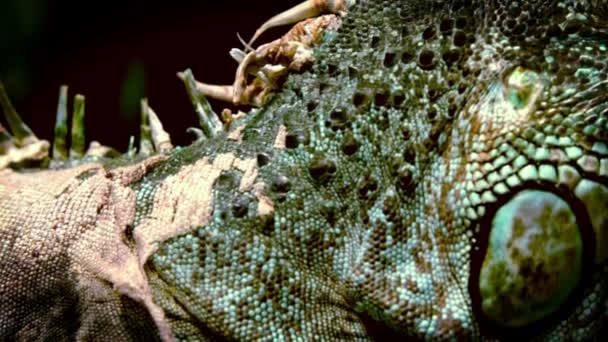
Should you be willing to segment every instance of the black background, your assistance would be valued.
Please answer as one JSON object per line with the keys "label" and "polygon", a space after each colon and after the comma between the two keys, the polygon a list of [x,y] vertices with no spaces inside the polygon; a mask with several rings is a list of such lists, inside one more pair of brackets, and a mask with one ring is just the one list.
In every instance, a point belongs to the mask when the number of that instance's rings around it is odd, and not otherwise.
{"label": "black background", "polygon": [[[86,95],[86,125],[87,143],[96,140],[124,151],[130,135],[138,135],[139,97],[146,96],[152,108],[156,111],[175,144],[186,145],[191,141],[185,132],[187,127],[196,125],[197,121],[182,82],[174,74],[189,67],[199,81],[218,84],[232,84],[237,64],[227,55],[231,47],[242,47],[236,37],[237,31],[247,40],[259,25],[272,16],[298,3],[298,1],[199,1],[182,0],[166,1],[118,0],[86,1],[0,0],[0,74],[17,110],[40,138],[52,139],[54,122],[60,84],[69,85],[70,109],[73,96],[77,93]],[[283,34],[289,27],[270,30],[257,43],[266,42]],[[228,104],[212,102],[217,113]]]}

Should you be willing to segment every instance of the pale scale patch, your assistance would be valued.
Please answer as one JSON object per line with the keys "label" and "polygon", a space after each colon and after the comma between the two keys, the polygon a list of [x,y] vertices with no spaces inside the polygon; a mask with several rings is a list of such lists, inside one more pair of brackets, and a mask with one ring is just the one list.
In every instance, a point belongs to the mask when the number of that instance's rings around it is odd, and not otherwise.
{"label": "pale scale patch", "polygon": [[233,130],[228,134],[227,139],[236,141],[240,143],[242,142],[242,141],[244,130],[246,127],[246,125],[242,125]]}
{"label": "pale scale patch", "polygon": [[[154,204],[151,212],[133,234],[138,247],[140,260],[142,266],[151,254],[156,251],[160,243],[176,236],[184,234],[198,227],[207,225],[212,218],[213,206],[213,185],[222,172],[234,169],[240,170],[244,173],[239,186],[240,191],[247,191],[255,187],[254,183],[258,173],[255,158],[240,159],[231,153],[225,153],[216,156],[212,163],[206,157],[192,165],[183,166],[180,171],[164,180],[155,193]],[[261,207],[267,206],[266,200],[262,199],[264,203],[260,202]]]}
{"label": "pale scale patch", "polygon": [[[140,303],[148,310],[158,329],[161,338],[166,341],[173,341],[170,327],[164,316],[163,310],[153,302],[147,279],[135,250],[125,244],[123,238],[125,229],[133,223],[135,212],[135,194],[126,186],[142,178],[149,168],[163,158],[151,158],[141,163],[107,172],[100,164],[87,164],[67,170],[37,172],[36,178],[31,175],[11,174],[11,183],[2,184],[16,195],[17,200],[24,195],[34,200],[29,207],[30,215],[26,215],[32,222],[23,222],[28,226],[37,228],[22,231],[17,242],[25,244],[16,250],[32,250],[43,251],[36,262],[53,258],[64,250],[61,246],[67,246],[68,259],[73,261],[70,265],[70,272],[76,275],[76,281],[83,287],[98,280],[111,285],[116,293],[127,296]],[[93,288],[99,295],[103,291],[99,288]],[[77,178],[84,174],[89,175],[84,179]],[[109,302],[113,298],[104,298]]]}
{"label": "pale scale patch", "polygon": [[286,148],[286,143],[287,129],[284,125],[280,125],[275,139],[274,146],[275,149],[281,150]]}

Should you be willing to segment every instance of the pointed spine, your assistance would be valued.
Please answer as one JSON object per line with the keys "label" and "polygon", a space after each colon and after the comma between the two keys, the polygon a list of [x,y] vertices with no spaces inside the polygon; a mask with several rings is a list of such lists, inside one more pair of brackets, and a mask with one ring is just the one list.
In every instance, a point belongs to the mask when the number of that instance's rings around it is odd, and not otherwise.
{"label": "pointed spine", "polygon": [[12,132],[17,146],[24,146],[29,145],[38,141],[38,139],[27,125],[23,121],[13,106],[7,94],[4,84],[0,80],[0,104],[3,109],[5,117]]}
{"label": "pointed spine", "polygon": [[257,51],[250,51],[245,57],[242,61],[237,68],[234,83],[232,89],[232,100],[234,104],[240,104],[243,98],[245,90],[247,86],[247,69],[250,64],[258,58]]}
{"label": "pointed spine", "polygon": [[188,69],[183,72],[178,73],[178,77],[184,82],[188,94],[199,119],[199,123],[206,137],[210,138],[215,136],[222,131],[223,126],[217,115],[213,111],[209,103],[204,95],[200,93],[193,75],[190,69]]}
{"label": "pointed spine", "polygon": [[149,118],[148,103],[146,99],[142,99],[140,103],[141,107],[141,118],[140,127],[139,154],[144,155],[150,155],[154,153],[154,146],[152,140],[151,134],[151,130],[149,124]]}
{"label": "pointed spine", "polygon": [[54,132],[54,136],[52,154],[54,160],[65,160],[68,158],[67,141],[66,142],[68,128],[67,125],[67,106],[68,88],[65,84],[60,87],[59,97]]}
{"label": "pointed spine", "polygon": [[151,131],[151,135],[156,151],[161,153],[165,153],[173,149],[173,146],[171,141],[170,136],[164,129],[162,123],[153,109],[149,106],[147,106],[149,120]]}
{"label": "pointed spine", "polygon": [[136,156],[137,152],[135,145],[135,138],[132,134],[129,138],[128,146],[126,154],[128,158],[133,158]]}
{"label": "pointed spine", "polygon": [[0,171],[10,165],[10,150],[14,148],[13,140],[12,137],[7,130],[3,127],[0,122]]}
{"label": "pointed spine", "polygon": [[80,158],[84,155],[85,151],[85,129],[84,125],[85,107],[85,98],[82,94],[77,94],[74,98],[71,134],[71,139],[70,158],[75,159]]}
{"label": "pointed spine", "polygon": [[232,48],[229,52],[229,54],[233,60],[240,64],[247,54],[246,52],[240,49],[236,48]]}
{"label": "pointed spine", "polygon": [[345,0],[307,0],[283,12],[276,15],[264,22],[256,32],[247,45],[250,46],[266,31],[271,28],[291,24],[310,18],[315,17],[323,13],[338,13],[345,8]]}
{"label": "pointed spine", "polygon": [[213,85],[200,82],[196,81],[196,87],[198,92],[204,96],[210,97],[214,99],[226,102],[233,102],[233,85]]}

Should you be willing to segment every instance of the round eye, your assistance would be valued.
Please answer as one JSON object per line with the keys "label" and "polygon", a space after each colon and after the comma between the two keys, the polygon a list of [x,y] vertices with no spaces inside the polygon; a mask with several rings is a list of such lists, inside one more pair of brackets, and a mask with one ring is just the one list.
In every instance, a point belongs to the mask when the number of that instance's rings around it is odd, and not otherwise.
{"label": "round eye", "polygon": [[542,83],[539,75],[535,72],[521,67],[517,67],[509,74],[504,88],[507,101],[517,110],[521,110],[526,108],[533,104],[542,90]]}
{"label": "round eye", "polygon": [[575,213],[566,201],[554,193],[537,190],[526,190],[518,193],[497,210],[491,222],[487,249],[481,267],[478,282],[481,310],[485,317],[497,325],[506,328],[519,328],[538,321],[554,313],[566,302],[581,280],[583,268],[583,240],[577,222]]}

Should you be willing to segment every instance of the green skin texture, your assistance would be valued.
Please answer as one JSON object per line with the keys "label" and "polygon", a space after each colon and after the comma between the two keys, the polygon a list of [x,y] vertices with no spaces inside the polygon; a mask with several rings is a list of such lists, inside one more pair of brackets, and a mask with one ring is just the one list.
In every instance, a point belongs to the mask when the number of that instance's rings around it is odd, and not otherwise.
{"label": "green skin texture", "polygon": [[[38,208],[39,212],[68,212],[76,221],[97,215],[125,227],[119,242],[129,251],[138,251],[143,226],[158,218],[154,198],[185,168],[195,169],[228,153],[242,160],[258,159],[256,180],[273,204],[272,212],[260,215],[261,197],[253,189],[238,189],[246,173],[240,168],[227,168],[212,182],[211,211],[204,224],[178,226],[179,233],[157,241],[152,254],[142,263],[147,288],[139,292],[115,280],[124,278],[87,262],[86,251],[103,250],[102,233],[77,250],[81,225],[55,248],[48,262],[37,261],[49,244],[21,235],[30,230],[27,211],[17,214],[17,200],[0,187],[0,297],[4,308],[0,314],[0,337],[9,339],[216,340],[367,340],[390,335],[420,340],[490,340],[512,335],[550,341],[598,337],[608,318],[608,262],[583,253],[583,274],[557,314],[534,315],[529,325],[506,328],[485,316],[480,307],[478,277],[495,211],[517,192],[532,187],[572,200],[574,190],[536,172],[517,173],[527,166],[541,163],[539,150],[560,139],[568,141],[551,165],[572,165],[583,178],[608,187],[608,176],[597,169],[579,167],[576,159],[568,160],[564,149],[575,146],[600,160],[608,156],[594,144],[608,142],[606,69],[607,65],[608,7],[601,1],[519,1],[519,8],[510,1],[356,1],[336,32],[327,32],[315,51],[315,62],[306,72],[291,75],[269,103],[233,124],[230,132],[243,127],[241,140],[228,138],[229,131],[168,153],[167,158],[148,167],[140,160],[103,161],[104,181],[112,182],[108,205],[91,208],[65,192],[54,194],[57,206]],[[76,175],[69,193],[92,193],[100,170]],[[143,173],[120,184],[120,168],[128,165]],[[274,144],[282,125],[287,131],[287,149]],[[5,190],[12,179],[29,179],[29,174],[5,173]],[[181,207],[190,197],[174,201],[177,217]],[[65,170],[46,173],[46,177],[59,177]],[[18,194],[32,206],[26,190]],[[111,205],[117,214],[102,216]],[[97,218],[90,227],[106,227]],[[129,202],[135,211],[123,213]]]}

